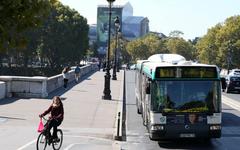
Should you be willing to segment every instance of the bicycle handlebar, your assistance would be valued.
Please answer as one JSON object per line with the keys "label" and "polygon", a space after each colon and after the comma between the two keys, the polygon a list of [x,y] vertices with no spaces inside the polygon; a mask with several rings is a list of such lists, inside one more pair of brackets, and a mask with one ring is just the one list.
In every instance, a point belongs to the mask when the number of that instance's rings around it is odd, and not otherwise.
{"label": "bicycle handlebar", "polygon": [[46,121],[48,121],[48,119],[47,119],[43,116],[44,117],[40,117],[42,118]]}
{"label": "bicycle handlebar", "polygon": [[[50,119],[48,119],[44,116],[40,117],[42,118],[46,121],[52,120]],[[53,119],[57,121],[59,121],[57,119],[53,118],[52,119]]]}

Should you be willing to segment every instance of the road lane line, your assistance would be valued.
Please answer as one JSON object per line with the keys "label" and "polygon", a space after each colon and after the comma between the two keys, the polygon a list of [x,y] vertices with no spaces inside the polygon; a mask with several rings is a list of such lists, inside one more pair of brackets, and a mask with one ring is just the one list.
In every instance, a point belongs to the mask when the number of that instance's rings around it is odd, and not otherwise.
{"label": "road lane line", "polygon": [[227,97],[223,95],[222,96],[223,99],[222,100],[223,103],[239,111],[240,111],[240,102],[237,101]]}
{"label": "road lane line", "polygon": [[36,139],[33,140],[26,144],[17,149],[18,150],[22,150],[26,148],[30,145],[36,142],[38,140]]}
{"label": "road lane line", "polygon": [[74,146],[75,145],[80,143],[74,143],[72,144],[71,144],[65,148],[64,149],[64,150],[68,150]]}
{"label": "road lane line", "polygon": [[[113,140],[111,139],[100,138],[96,137],[88,136],[74,135],[64,135],[64,137],[80,138],[85,138],[90,139],[103,141],[108,142],[113,142]],[[65,150],[69,150],[75,145],[79,145],[84,143],[73,143],[69,145],[65,148],[63,149]]]}
{"label": "road lane line", "polygon": [[114,140],[112,139],[108,139],[100,137],[87,136],[75,135],[64,135],[64,137],[68,137],[77,138],[81,138],[90,139],[103,141],[110,142]]}

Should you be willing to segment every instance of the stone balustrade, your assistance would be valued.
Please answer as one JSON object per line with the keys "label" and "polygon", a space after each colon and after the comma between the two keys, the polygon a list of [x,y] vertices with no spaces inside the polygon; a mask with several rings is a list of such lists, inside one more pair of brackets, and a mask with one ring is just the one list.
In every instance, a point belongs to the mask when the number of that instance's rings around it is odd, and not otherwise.
{"label": "stone balustrade", "polygon": [[[63,86],[63,79],[62,74],[58,74],[58,75],[47,78],[47,77],[36,76],[36,77],[13,76],[0,76],[0,99],[4,98],[5,97],[11,97],[36,98],[44,98],[48,96],[48,94],[59,88]],[[80,75],[83,76],[86,74],[97,70],[97,65],[95,64],[90,64],[82,67],[81,66],[81,70]],[[69,82],[73,81],[75,78],[74,74],[74,70],[69,71]]]}
{"label": "stone balustrade", "polygon": [[5,82],[1,82],[0,80],[0,99],[4,98],[6,93],[6,86]]}

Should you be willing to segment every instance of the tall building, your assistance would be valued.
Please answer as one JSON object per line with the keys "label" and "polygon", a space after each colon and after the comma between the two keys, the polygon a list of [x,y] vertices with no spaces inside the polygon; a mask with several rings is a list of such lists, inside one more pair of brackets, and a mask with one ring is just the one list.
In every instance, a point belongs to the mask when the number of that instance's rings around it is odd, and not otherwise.
{"label": "tall building", "polygon": [[96,24],[92,24],[90,25],[89,26],[89,31],[88,35],[89,41],[89,45],[91,45],[96,42],[97,42],[97,33],[96,29],[97,25]]}
{"label": "tall building", "polygon": [[[112,7],[111,28],[110,33],[111,31],[111,36],[114,36],[115,32],[114,20],[118,15],[120,22],[120,33],[121,31],[124,39],[130,40],[135,39],[144,35],[148,33],[149,31],[149,22],[148,18],[139,16],[133,16],[133,9],[132,5],[128,2],[126,4],[122,5],[113,5]],[[107,5],[99,5],[97,9],[97,42],[99,47],[98,51],[100,55],[104,55],[106,54],[108,38],[109,14],[109,6]]]}
{"label": "tall building", "polygon": [[[107,46],[108,39],[109,23],[109,6],[107,5],[100,5],[98,6],[97,15],[97,41],[99,48],[99,53],[101,54],[105,54]],[[111,27],[110,32],[112,37],[115,33],[114,19],[118,16],[120,21],[120,27],[122,24],[122,12],[123,8],[122,6],[118,6],[114,5],[111,10],[112,13],[111,18]]]}
{"label": "tall building", "polygon": [[125,18],[125,20],[123,20],[123,24],[122,31],[124,37],[128,40],[132,40],[137,38],[143,36],[149,32],[149,25],[148,27],[149,22],[148,18],[144,17],[132,16],[128,16],[130,17]]}

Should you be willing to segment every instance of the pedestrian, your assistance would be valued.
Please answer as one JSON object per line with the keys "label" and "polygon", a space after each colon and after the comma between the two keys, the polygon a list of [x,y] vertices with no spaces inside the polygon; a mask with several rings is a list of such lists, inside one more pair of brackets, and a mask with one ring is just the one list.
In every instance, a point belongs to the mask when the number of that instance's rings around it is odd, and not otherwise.
{"label": "pedestrian", "polygon": [[80,69],[81,71],[79,64],[78,64],[75,69],[75,80],[77,84],[80,78]]}
{"label": "pedestrian", "polygon": [[[58,143],[59,139],[57,136],[57,127],[62,123],[64,116],[64,110],[62,102],[59,96],[54,96],[52,102],[52,103],[48,109],[46,110],[41,114],[38,116],[41,118],[50,113],[50,115],[47,123],[47,127],[45,128],[47,132],[46,131],[47,135],[48,136],[53,138],[50,139]],[[53,128],[53,133],[51,137],[51,134],[51,128]]]}
{"label": "pedestrian", "polygon": [[99,61],[98,64],[98,69],[100,72],[101,68],[101,61]]}
{"label": "pedestrian", "polygon": [[104,61],[103,64],[103,71],[107,70],[106,69],[106,61]]}
{"label": "pedestrian", "polygon": [[69,77],[68,73],[70,69],[70,67],[64,67],[63,71],[62,72],[64,84],[64,88],[67,88],[67,84],[68,84]]}

